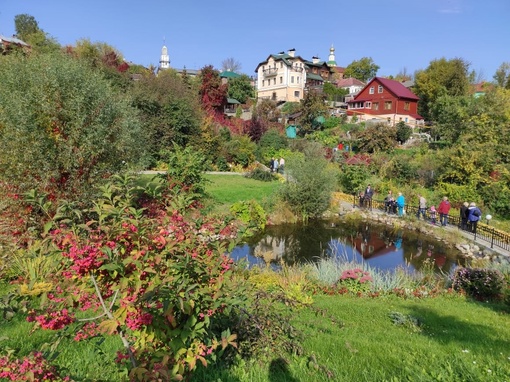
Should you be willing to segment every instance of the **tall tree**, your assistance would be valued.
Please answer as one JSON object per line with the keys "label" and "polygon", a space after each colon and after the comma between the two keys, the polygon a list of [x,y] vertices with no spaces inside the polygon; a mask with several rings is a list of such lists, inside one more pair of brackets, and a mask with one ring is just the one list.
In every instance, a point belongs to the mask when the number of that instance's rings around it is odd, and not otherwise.
{"label": "tall tree", "polygon": [[368,57],[363,57],[358,61],[354,61],[345,68],[344,75],[345,78],[352,77],[357,79],[363,82],[368,82],[368,80],[376,76],[377,72],[380,67],[374,63],[372,58]]}
{"label": "tall tree", "polygon": [[299,118],[300,130],[300,135],[304,136],[320,127],[319,121],[320,117],[327,117],[328,107],[325,102],[325,94],[311,90],[306,93],[304,98],[301,102],[301,109],[300,107],[301,114]]}
{"label": "tall tree", "polygon": [[255,91],[253,86],[252,86],[250,78],[245,74],[241,75],[241,76],[229,79],[228,84],[228,97],[233,98],[237,100],[242,103],[246,103],[247,100],[255,96]]}
{"label": "tall tree", "polygon": [[179,75],[172,68],[160,72],[157,76],[148,75],[143,77],[135,83],[132,90],[134,106],[138,109],[144,131],[146,147],[151,152],[151,165],[161,159],[165,151],[171,149],[174,144],[185,146],[200,133],[200,122],[202,118],[202,113],[197,95]]}
{"label": "tall tree", "polygon": [[17,36],[22,40],[31,46],[33,51],[40,53],[50,52],[54,52],[60,49],[60,45],[57,41],[42,30],[33,16],[26,14],[20,14],[15,16],[15,28]]}
{"label": "tall tree", "polygon": [[335,85],[330,82],[326,82],[323,87],[323,92],[326,94],[329,101],[340,102],[344,100],[345,95],[347,95],[349,90],[345,89],[336,87]]}
{"label": "tall tree", "polygon": [[222,71],[238,72],[240,71],[242,67],[240,62],[231,57],[222,61]]}
{"label": "tall tree", "polygon": [[223,113],[223,108],[226,104],[227,92],[228,84],[222,84],[219,72],[209,65],[201,69],[200,76],[200,80],[201,84],[199,92],[202,105],[204,109],[210,112],[219,113]]}
{"label": "tall tree", "polygon": [[389,126],[384,123],[378,123],[367,128],[357,135],[357,146],[360,151],[370,153],[391,151],[395,147],[397,136],[397,128],[394,126]]}
{"label": "tall tree", "polygon": [[413,89],[416,95],[420,97],[420,101],[418,105],[420,114],[426,119],[431,119],[431,115],[430,110],[437,99],[443,95],[458,96],[464,96],[468,94],[470,89],[470,82],[468,73],[469,63],[460,58],[456,58],[449,60],[443,58],[432,61],[426,69],[416,73],[415,78],[415,85]]}
{"label": "tall tree", "polygon": [[277,122],[281,115],[281,112],[277,105],[275,101],[268,99],[263,99],[258,101],[253,114],[256,119],[260,120],[266,129],[269,126],[270,122]]}
{"label": "tall tree", "polygon": [[503,62],[499,67],[493,77],[496,82],[497,85],[501,87],[510,88],[510,62]]}
{"label": "tall tree", "polygon": [[42,31],[39,27],[38,23],[34,17],[28,14],[17,14],[14,19],[16,34],[20,39],[24,40],[30,35]]}

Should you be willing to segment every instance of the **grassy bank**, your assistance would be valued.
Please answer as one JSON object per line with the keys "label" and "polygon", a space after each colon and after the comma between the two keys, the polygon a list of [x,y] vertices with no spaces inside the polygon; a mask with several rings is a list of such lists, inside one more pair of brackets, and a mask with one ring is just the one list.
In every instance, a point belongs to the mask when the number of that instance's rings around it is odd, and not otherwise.
{"label": "grassy bank", "polygon": [[459,295],[444,296],[422,299],[405,299],[394,296],[386,296],[375,298],[360,298],[349,295],[336,296],[315,296],[314,309],[302,309],[292,320],[303,333],[304,355],[284,357],[277,355],[266,363],[254,362],[248,367],[244,362],[228,370],[210,368],[195,376],[194,381],[241,381],[260,382],[283,381],[499,381],[510,380],[510,320],[508,314],[503,313],[498,305],[470,301]]}
{"label": "grassy bank", "polygon": [[[238,360],[233,366],[215,365],[199,369],[192,381],[252,382],[347,381],[510,381],[510,319],[503,309],[503,305],[470,300],[459,294],[453,293],[426,298],[404,298],[393,295],[384,295],[377,297],[358,297],[352,294],[336,295],[314,295],[312,305],[296,311],[291,320],[300,333],[302,354],[275,354],[269,359]],[[117,337],[112,337],[103,342],[75,342],[69,332],[69,336],[63,335],[57,356],[53,362],[80,381],[126,381],[126,377],[114,364],[115,351],[122,346]],[[37,331],[27,337],[31,325],[20,315],[2,325],[2,349],[15,349],[21,354],[25,354],[51,340],[55,333],[48,331]]]}

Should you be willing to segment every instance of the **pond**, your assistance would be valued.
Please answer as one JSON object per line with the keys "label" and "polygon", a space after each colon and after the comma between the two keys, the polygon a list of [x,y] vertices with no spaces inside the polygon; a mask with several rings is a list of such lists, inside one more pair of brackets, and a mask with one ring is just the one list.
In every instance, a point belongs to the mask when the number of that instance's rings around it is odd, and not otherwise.
{"label": "pond", "polygon": [[457,256],[457,251],[431,237],[416,232],[399,229],[379,224],[362,222],[355,223],[335,220],[331,221],[322,220],[303,224],[292,224],[273,226],[268,226],[263,233],[251,238],[245,243],[238,246],[232,251],[231,256],[236,261],[244,259],[251,265],[262,265],[268,262],[272,264],[279,264],[282,260],[288,265],[303,264],[309,262],[316,262],[320,259],[338,257],[347,261],[366,262],[370,267],[385,271],[391,271],[399,267],[413,273],[420,270],[427,259],[433,262],[436,272],[450,273],[460,261]]}

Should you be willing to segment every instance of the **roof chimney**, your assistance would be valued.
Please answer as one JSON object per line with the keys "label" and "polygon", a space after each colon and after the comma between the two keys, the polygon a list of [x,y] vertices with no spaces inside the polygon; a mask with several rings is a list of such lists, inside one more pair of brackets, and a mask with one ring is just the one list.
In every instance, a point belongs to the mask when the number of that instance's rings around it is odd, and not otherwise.
{"label": "roof chimney", "polygon": [[293,48],[288,50],[288,55],[292,57],[296,56],[295,55],[295,49]]}
{"label": "roof chimney", "polygon": [[313,59],[312,60],[313,64],[315,64],[319,63],[320,60],[319,57],[315,56],[311,58]]}

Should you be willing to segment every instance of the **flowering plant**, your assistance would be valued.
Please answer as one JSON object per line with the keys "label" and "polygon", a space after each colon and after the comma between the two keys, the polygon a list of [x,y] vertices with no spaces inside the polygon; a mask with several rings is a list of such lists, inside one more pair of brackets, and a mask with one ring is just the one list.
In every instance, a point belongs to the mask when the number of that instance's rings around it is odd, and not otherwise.
{"label": "flowering plant", "polygon": [[225,323],[231,309],[244,303],[242,290],[235,284],[232,272],[233,262],[227,255],[227,245],[237,237],[237,227],[231,222],[217,219],[191,218],[177,210],[165,210],[169,204],[163,201],[159,206],[160,213],[155,213],[153,203],[150,209],[138,208],[133,194],[114,187],[104,187],[102,197],[95,202],[93,219],[71,227],[62,225],[48,232],[45,242],[50,251],[60,255],[62,265],[51,281],[54,288],[43,292],[41,310],[31,310],[26,320],[43,329],[59,330],[71,325],[76,329],[75,340],[84,340],[97,336],[117,335],[121,338],[124,348],[118,355],[117,361],[129,370],[130,379],[144,381],[182,379],[196,367],[197,360],[204,365],[229,345],[236,346],[236,334],[231,334]]}
{"label": "flowering plant", "polygon": [[457,268],[453,277],[453,289],[465,291],[467,295],[483,300],[496,298],[502,295],[505,282],[503,274],[498,270],[494,269],[474,268]]}
{"label": "flowering plant", "polygon": [[341,277],[337,282],[337,286],[345,288],[349,291],[355,293],[365,293],[370,291],[371,286],[372,278],[368,272],[358,268],[343,271]]}

